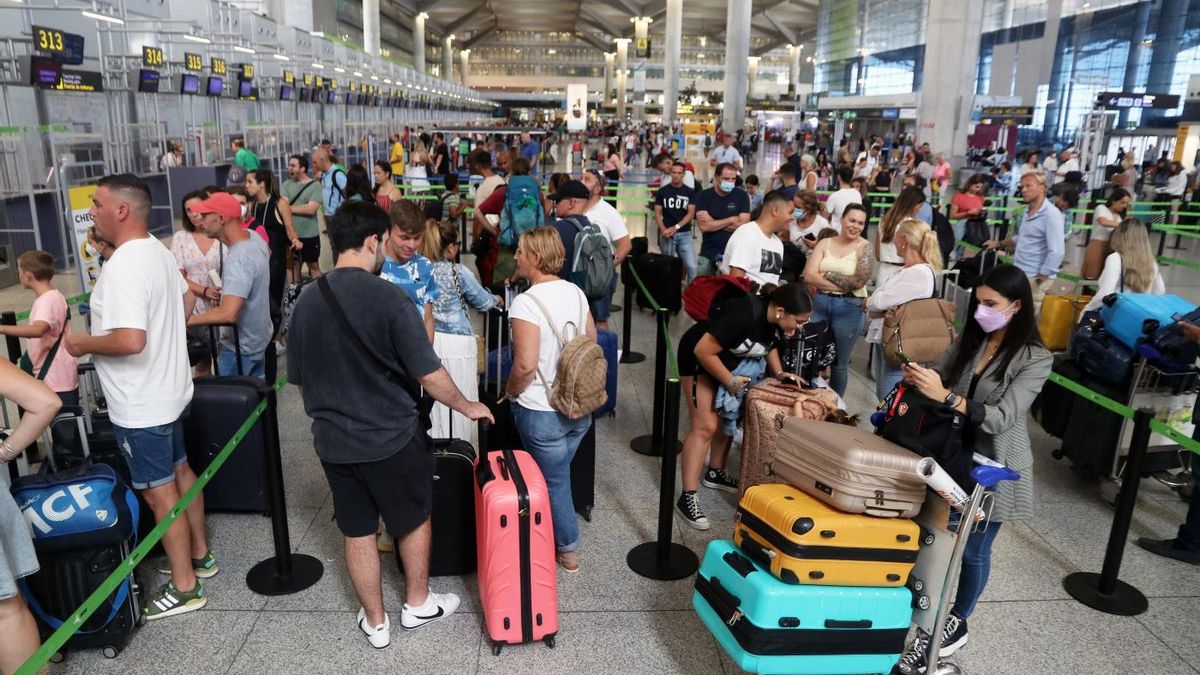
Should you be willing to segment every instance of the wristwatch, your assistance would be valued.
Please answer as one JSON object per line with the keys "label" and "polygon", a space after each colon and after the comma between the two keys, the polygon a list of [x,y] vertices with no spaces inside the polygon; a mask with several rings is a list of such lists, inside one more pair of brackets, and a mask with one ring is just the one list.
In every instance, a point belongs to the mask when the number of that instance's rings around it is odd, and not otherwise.
{"label": "wristwatch", "polygon": [[947,394],[944,400],[944,405],[950,408],[955,408],[959,402],[961,397],[952,391]]}

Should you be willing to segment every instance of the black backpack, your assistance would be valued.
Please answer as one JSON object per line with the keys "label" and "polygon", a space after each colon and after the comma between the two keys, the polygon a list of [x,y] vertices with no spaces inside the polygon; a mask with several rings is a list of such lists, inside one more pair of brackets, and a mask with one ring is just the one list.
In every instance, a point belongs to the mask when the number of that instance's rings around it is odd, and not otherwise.
{"label": "black backpack", "polygon": [[908,384],[900,381],[895,386],[881,405],[882,418],[876,423],[879,436],[925,457],[932,457],[968,494],[975,485],[970,475],[973,464],[972,452],[967,448],[974,445],[964,443],[964,435],[967,431],[965,416],[949,408],[939,401],[933,401]]}
{"label": "black backpack", "polygon": [[448,195],[444,193],[436,199],[427,199],[424,203],[423,211],[425,218],[441,221],[444,210],[444,202]]}

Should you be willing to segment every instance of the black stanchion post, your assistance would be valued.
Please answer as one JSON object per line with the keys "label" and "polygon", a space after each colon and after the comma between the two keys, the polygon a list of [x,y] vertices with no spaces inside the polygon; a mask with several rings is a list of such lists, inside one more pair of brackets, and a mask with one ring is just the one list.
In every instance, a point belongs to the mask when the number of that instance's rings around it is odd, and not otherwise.
{"label": "black stanchion post", "polygon": [[[643,455],[654,456],[660,454],[664,436],[663,430],[667,379],[667,361],[666,342],[669,338],[669,312],[661,307],[656,316],[656,347],[654,380],[655,386],[652,407],[651,434],[635,437],[630,444],[631,449]],[[676,442],[675,453],[681,446]]]}
{"label": "black stanchion post", "polygon": [[[8,359],[12,363],[18,363],[22,352],[19,338],[10,335],[5,337],[5,341]],[[0,313],[0,325],[16,326],[17,322],[15,313],[11,311]]]}
{"label": "black stanchion post", "polygon": [[258,563],[247,573],[246,584],[255,593],[272,596],[292,594],[303,590],[317,583],[323,575],[323,565],[316,557],[292,552],[288,527],[278,425],[276,391],[272,388],[268,396],[268,406],[259,420],[266,431],[264,449],[268,495],[275,555]]}
{"label": "black stanchion post", "polygon": [[1160,237],[1157,248],[1157,256],[1163,256],[1164,254],[1165,243],[1167,234],[1165,230],[1160,230]]}
{"label": "black stanchion post", "polygon": [[1119,574],[1141,478],[1151,432],[1150,423],[1154,416],[1153,411],[1143,408],[1135,411],[1131,445],[1117,502],[1101,573],[1081,572],[1069,574],[1063,580],[1064,589],[1076,600],[1096,610],[1115,615],[1131,616],[1143,613],[1148,609],[1148,601],[1140,591],[1128,583],[1119,580]]}
{"label": "black stanchion post", "polygon": [[1181,243],[1182,237],[1180,233],[1176,233],[1176,237],[1175,241],[1173,245],[1169,247],[1173,250],[1177,250],[1181,249]]}
{"label": "black stanchion post", "polygon": [[627,563],[632,570],[643,576],[657,580],[673,580],[685,578],[695,573],[699,566],[699,559],[692,550],[672,541],[672,532],[676,467],[675,454],[668,449],[678,438],[679,411],[681,399],[681,386],[678,377],[672,377],[666,384],[666,394],[663,430],[664,440],[661,455],[660,495],[657,540],[641,544],[630,550],[627,556]]}
{"label": "black stanchion post", "polygon": [[[645,355],[632,350],[631,346],[632,316],[637,313],[632,310],[624,313],[622,331],[622,353],[619,363],[628,364],[642,363],[646,359]],[[635,283],[628,267],[631,263],[628,257],[622,263],[622,278],[624,282],[624,302],[627,307],[633,307],[633,287]]]}

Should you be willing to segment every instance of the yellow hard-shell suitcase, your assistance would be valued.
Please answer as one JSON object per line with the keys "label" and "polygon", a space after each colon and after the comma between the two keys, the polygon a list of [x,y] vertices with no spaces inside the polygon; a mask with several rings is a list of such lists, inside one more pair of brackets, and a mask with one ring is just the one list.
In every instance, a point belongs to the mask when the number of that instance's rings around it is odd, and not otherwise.
{"label": "yellow hard-shell suitcase", "polygon": [[868,587],[897,587],[905,584],[916,561],[921,537],[920,527],[910,519],[882,518],[841,512],[789,485],[765,484],[749,488],[739,503],[734,523],[734,541],[741,549],[782,581],[792,584],[807,584]]}

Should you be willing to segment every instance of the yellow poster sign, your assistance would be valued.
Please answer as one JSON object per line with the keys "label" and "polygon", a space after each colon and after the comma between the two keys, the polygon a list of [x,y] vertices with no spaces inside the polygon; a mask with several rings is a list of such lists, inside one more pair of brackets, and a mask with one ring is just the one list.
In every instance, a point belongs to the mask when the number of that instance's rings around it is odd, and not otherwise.
{"label": "yellow poster sign", "polygon": [[77,260],[82,289],[86,292],[91,292],[94,288],[100,272],[100,262],[98,254],[87,244],[87,232],[93,223],[89,212],[92,205],[92,198],[96,189],[95,184],[70,188],[68,192],[74,251]]}

